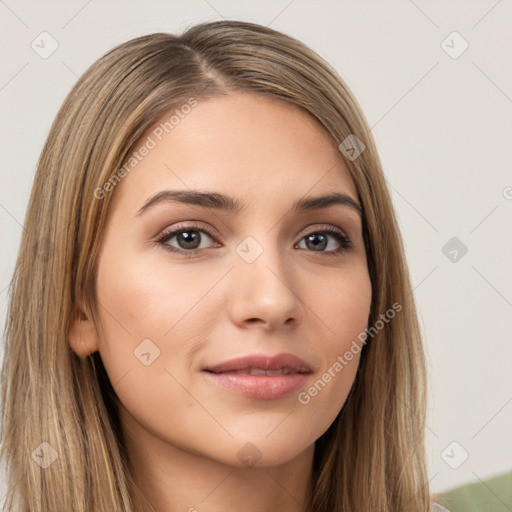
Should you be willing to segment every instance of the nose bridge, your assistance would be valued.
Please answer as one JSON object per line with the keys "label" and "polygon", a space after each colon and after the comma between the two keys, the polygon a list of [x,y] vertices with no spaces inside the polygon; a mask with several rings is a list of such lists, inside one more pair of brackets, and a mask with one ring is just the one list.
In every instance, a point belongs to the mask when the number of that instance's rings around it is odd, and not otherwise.
{"label": "nose bridge", "polygon": [[269,323],[274,324],[287,321],[290,317],[298,320],[300,313],[300,302],[293,278],[293,270],[285,260],[286,256],[279,244],[277,238],[268,233],[259,235],[248,236],[236,246],[233,277],[235,284],[235,295],[233,299],[233,313],[238,321],[257,318]]}
{"label": "nose bridge", "polygon": [[285,255],[276,237],[271,234],[265,234],[251,235],[247,236],[237,245],[235,250],[237,257],[235,261],[235,266],[238,271],[258,280],[269,281],[279,281],[283,287],[287,281]]}

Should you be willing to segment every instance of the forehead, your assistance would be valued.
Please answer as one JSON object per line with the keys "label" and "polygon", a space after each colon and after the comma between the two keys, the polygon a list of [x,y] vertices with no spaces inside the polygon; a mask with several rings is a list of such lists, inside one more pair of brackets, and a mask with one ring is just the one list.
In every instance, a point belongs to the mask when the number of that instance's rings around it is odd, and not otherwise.
{"label": "forehead", "polygon": [[[130,209],[138,209],[147,197],[163,189],[205,189],[244,199],[246,205],[276,202],[290,203],[298,197],[308,194],[316,195],[333,191],[343,192],[357,198],[355,186],[336,143],[318,121],[299,107],[257,94],[237,93],[206,100],[197,99],[197,104],[174,115],[176,108],[163,115],[144,135],[135,151],[138,155],[127,175],[116,188],[114,202],[132,203]],[[151,149],[142,152],[143,145]]]}

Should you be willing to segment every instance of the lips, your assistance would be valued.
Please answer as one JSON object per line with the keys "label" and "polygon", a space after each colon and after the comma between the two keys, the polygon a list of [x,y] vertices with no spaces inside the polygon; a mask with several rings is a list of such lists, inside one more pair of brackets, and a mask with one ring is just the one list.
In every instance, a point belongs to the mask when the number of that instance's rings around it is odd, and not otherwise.
{"label": "lips", "polygon": [[298,357],[288,353],[283,353],[273,356],[268,356],[261,354],[256,354],[234,359],[212,366],[203,369],[206,371],[217,374],[222,374],[226,373],[233,374],[260,375],[275,376],[295,374],[307,374],[312,372],[310,365],[306,362]]}
{"label": "lips", "polygon": [[279,354],[273,357],[258,354],[245,357],[234,359],[212,366],[203,369],[203,373],[208,381],[223,389],[249,398],[263,400],[274,400],[286,397],[306,384],[312,371],[311,367],[303,360],[291,354]]}

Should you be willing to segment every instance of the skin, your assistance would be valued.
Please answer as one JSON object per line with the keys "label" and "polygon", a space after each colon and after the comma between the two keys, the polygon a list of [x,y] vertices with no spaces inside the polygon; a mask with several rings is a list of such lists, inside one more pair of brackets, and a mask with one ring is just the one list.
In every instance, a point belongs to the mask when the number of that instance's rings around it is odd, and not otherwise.
{"label": "skin", "polygon": [[[99,325],[94,325],[86,309],[72,327],[69,343],[80,357],[98,350],[118,397],[121,423],[135,480],[154,505],[165,511],[217,512],[227,510],[263,512],[279,509],[293,512],[301,510],[311,497],[311,474],[315,441],[328,429],[342,408],[354,380],[359,360],[358,354],[307,404],[300,403],[296,392],[276,400],[256,400],[210,384],[201,370],[206,366],[253,353],[275,354],[287,351],[307,361],[314,368],[303,391],[320,378],[366,327],[372,294],[359,214],[348,206],[336,205],[315,211],[294,213],[290,207],[295,200],[337,191],[357,200],[356,189],[337,146],[318,122],[297,107],[253,94],[239,93],[198,102],[197,106],[117,185],[98,261],[97,286]],[[244,202],[245,210],[236,214],[175,202],[160,203],[137,217],[137,213],[149,197],[165,189],[186,190],[190,188],[227,194]],[[194,221],[212,230],[214,238],[200,231],[201,245],[192,258],[169,252],[155,241],[166,228]],[[344,250],[334,236],[327,234],[328,246],[318,249],[307,244],[306,234],[321,233],[325,225],[339,228],[351,241],[354,247]],[[249,265],[235,250],[248,235],[256,239],[264,251]],[[144,339],[150,339],[161,353],[148,367],[133,354]],[[250,467],[237,455],[243,447],[260,460]],[[189,252],[179,235],[165,243]],[[327,254],[341,248],[337,256]]]}

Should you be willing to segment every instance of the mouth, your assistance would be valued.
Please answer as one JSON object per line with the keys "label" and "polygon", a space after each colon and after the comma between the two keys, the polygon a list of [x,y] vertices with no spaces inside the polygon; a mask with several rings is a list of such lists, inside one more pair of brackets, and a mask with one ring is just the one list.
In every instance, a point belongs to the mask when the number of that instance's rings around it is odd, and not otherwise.
{"label": "mouth", "polygon": [[251,368],[247,370],[234,370],[221,372],[217,372],[210,370],[205,370],[205,371],[216,374],[221,374],[244,375],[258,375],[275,376],[295,374],[302,373],[310,373],[308,372],[298,372],[287,367],[275,370],[271,370],[260,368]]}
{"label": "mouth", "polygon": [[229,391],[237,393],[250,398],[269,400],[283,398],[305,385],[312,370],[311,366],[303,360],[291,354],[280,354],[272,357],[258,354],[230,360],[211,367],[204,368],[203,371],[209,380],[219,386]]}
{"label": "mouth", "polygon": [[264,354],[253,354],[229,360],[213,366],[208,366],[203,370],[215,373],[240,373],[254,375],[263,375],[263,371],[267,375],[272,375],[272,372],[280,372],[275,375],[280,375],[294,373],[311,373],[312,369],[310,365],[302,359],[292,354],[286,353],[283,353],[272,356],[268,356]]}

